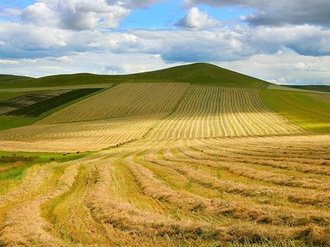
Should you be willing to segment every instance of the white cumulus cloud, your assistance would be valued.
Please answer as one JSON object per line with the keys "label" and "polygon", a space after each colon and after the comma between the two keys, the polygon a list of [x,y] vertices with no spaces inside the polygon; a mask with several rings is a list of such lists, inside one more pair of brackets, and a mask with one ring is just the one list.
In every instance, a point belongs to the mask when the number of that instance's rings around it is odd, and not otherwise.
{"label": "white cumulus cloud", "polygon": [[28,23],[33,25],[56,27],[79,31],[84,30],[91,30],[100,28],[109,29],[113,29],[118,27],[120,22],[130,14],[130,10],[119,5],[110,5],[104,0],[54,0],[50,1],[42,0],[31,5],[24,9],[21,15],[21,19],[22,23]]}
{"label": "white cumulus cloud", "polygon": [[208,13],[200,11],[197,7],[192,7],[187,13],[183,19],[176,23],[176,26],[179,26],[187,29],[196,30],[200,30],[206,28],[213,27],[219,24],[219,22],[208,15]]}
{"label": "white cumulus cloud", "polygon": [[57,22],[56,17],[56,12],[44,3],[42,2],[38,2],[32,5],[31,5],[24,9],[21,15],[21,21],[24,23],[28,23],[41,26],[55,26]]}
{"label": "white cumulus cloud", "polygon": [[125,18],[130,14],[130,10],[129,10],[117,5],[109,5],[103,0],[86,0],[82,1],[74,0],[60,0],[58,7],[58,11],[60,14],[60,19],[61,23],[65,28],[70,29],[77,30],[94,29],[98,27],[113,29],[118,27],[121,20]]}

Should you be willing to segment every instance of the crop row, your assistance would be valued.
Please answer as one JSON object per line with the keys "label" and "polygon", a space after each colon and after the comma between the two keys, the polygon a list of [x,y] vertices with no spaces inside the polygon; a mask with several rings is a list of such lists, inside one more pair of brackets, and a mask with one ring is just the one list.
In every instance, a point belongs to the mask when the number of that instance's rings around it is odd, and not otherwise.
{"label": "crop row", "polygon": [[[41,149],[50,151],[95,150],[115,145],[144,137],[148,140],[165,140],[187,138],[232,137],[299,134],[305,132],[265,107],[256,90],[197,86],[190,86],[188,89],[186,84],[172,84],[168,83],[156,84],[147,84],[147,90],[143,85],[126,83],[101,93],[63,109],[30,126],[4,131],[0,133],[1,146],[7,149],[16,142],[16,148],[20,147],[25,150],[30,147],[35,151]],[[104,120],[90,120],[99,118]],[[30,145],[33,141],[34,145]]]}
{"label": "crop row", "polygon": [[169,246],[188,245],[210,246],[222,243],[243,243],[247,246],[266,243],[270,246],[280,246],[290,242],[292,246],[329,246],[330,234],[328,230],[330,225],[330,198],[327,192],[330,186],[329,179],[330,173],[329,136],[311,136],[269,137],[252,137],[236,139],[224,139],[220,138],[153,141],[139,141],[96,153],[78,160],[60,164],[52,163],[45,166],[34,166],[28,169],[20,183],[12,184],[2,192],[0,202],[0,244],[28,245],[32,243],[53,246],[77,246],[81,245],[110,246],[122,245],[133,246]]}
{"label": "crop row", "polygon": [[227,88],[199,86],[191,86],[188,90],[174,114],[159,123],[149,135],[149,138],[154,139],[197,138],[202,137],[230,137],[268,135],[289,134],[295,134],[305,132],[278,115],[275,114],[265,107],[256,90]]}
{"label": "crop row", "polygon": [[51,151],[56,152],[60,151],[64,152],[77,151],[82,151],[99,150],[111,146],[115,146],[130,141],[142,138],[156,123],[161,115],[155,115],[151,117],[119,118],[121,119],[91,121],[61,124],[46,124],[40,125],[36,124],[24,127],[2,131],[0,137],[2,149],[15,151],[18,147],[20,150],[31,151]]}
{"label": "crop row", "polygon": [[150,115],[155,114],[169,114],[177,104],[190,84],[178,83],[123,83],[102,93],[83,101],[68,107],[59,111],[40,122],[41,124],[50,123],[55,123],[74,122],[92,120],[125,117]]}

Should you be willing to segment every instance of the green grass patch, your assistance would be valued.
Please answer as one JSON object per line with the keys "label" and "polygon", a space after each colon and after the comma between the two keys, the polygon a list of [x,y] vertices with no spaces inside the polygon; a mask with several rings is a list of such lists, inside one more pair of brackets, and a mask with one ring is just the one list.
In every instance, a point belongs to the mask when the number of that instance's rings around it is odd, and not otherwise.
{"label": "green grass patch", "polygon": [[0,157],[3,156],[9,156],[24,157],[28,159],[31,157],[37,157],[37,159],[34,159],[35,163],[44,164],[42,163],[47,163],[51,161],[55,161],[59,163],[73,160],[81,158],[91,154],[91,152],[84,152],[64,153],[57,153],[37,152],[12,152],[0,151]]}
{"label": "green grass patch", "polygon": [[22,95],[26,94],[26,92],[0,92],[0,102],[3,101],[11,99]]}
{"label": "green grass patch", "polygon": [[266,106],[275,112],[283,116],[293,123],[311,132],[320,133],[330,133],[330,105],[323,101],[317,99],[309,94],[301,92],[280,91],[270,90],[259,90],[260,95],[262,99]]}
{"label": "green grass patch", "polygon": [[0,170],[4,171],[0,173],[0,181],[6,180],[10,180],[19,181],[22,177],[25,170],[30,167],[37,164],[42,165],[51,162],[56,162],[60,163],[69,161],[81,158],[92,153],[88,152],[79,153],[81,152],[73,153],[47,153],[25,152],[6,152],[0,151]]}
{"label": "green grass patch", "polygon": [[20,127],[24,126],[29,125],[35,122],[40,119],[28,118],[19,117],[9,116],[0,116],[0,131],[12,128]]}

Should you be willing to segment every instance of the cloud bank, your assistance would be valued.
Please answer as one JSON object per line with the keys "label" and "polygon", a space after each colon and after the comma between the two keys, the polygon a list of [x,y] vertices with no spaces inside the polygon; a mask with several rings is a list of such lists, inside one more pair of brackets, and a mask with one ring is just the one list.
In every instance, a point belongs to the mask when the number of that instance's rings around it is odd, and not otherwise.
{"label": "cloud bank", "polygon": [[[161,0],[148,0],[142,1],[124,0],[120,1],[104,0],[39,0],[22,9],[14,6],[0,9],[0,73],[23,74],[33,76],[43,76],[48,74],[86,72],[108,74],[140,72],[193,62],[209,62],[277,83],[293,84],[328,84],[330,76],[330,27],[329,29],[330,17],[326,12],[330,4],[323,1],[294,0],[289,2],[254,0],[250,1],[236,0],[184,0],[172,8],[182,8],[183,14],[172,20],[171,25],[163,29],[132,29],[120,30],[121,22],[125,21],[134,11],[153,9],[157,6],[169,5],[171,1]],[[227,25],[220,19],[214,18],[208,10],[220,11],[229,6],[241,9],[249,10],[249,14],[233,17],[233,24]]]}
{"label": "cloud bank", "polygon": [[322,0],[292,0],[288,1],[268,0],[267,1],[261,0],[252,0],[248,1],[244,0],[184,0],[183,6],[187,7],[191,6],[195,6],[199,4],[205,4],[219,8],[227,6],[236,6],[242,8],[246,8],[255,10],[249,16],[245,16],[244,19],[251,24],[256,25],[282,26],[287,24],[300,25],[308,24],[313,25],[325,26],[330,27],[330,16],[328,12],[330,8],[330,2]]}

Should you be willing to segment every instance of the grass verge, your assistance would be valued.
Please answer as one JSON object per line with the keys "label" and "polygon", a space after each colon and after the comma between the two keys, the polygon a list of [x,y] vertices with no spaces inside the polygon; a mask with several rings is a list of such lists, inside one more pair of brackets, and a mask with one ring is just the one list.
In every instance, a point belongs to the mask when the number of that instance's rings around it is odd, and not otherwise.
{"label": "grass verge", "polygon": [[330,133],[330,104],[319,100],[306,93],[298,92],[283,91],[263,90],[258,90],[261,98],[267,107],[286,118],[291,122],[311,132],[320,133]]}
{"label": "grass verge", "polygon": [[[89,152],[79,153],[40,153],[18,152],[4,152],[0,151],[0,181],[10,180],[19,181],[22,177],[26,169],[36,164],[45,164],[54,161],[60,163],[78,159],[90,154]],[[0,184],[0,192],[1,190],[1,182]]]}

